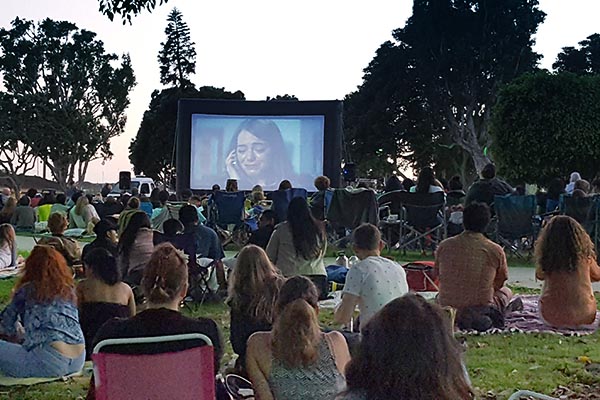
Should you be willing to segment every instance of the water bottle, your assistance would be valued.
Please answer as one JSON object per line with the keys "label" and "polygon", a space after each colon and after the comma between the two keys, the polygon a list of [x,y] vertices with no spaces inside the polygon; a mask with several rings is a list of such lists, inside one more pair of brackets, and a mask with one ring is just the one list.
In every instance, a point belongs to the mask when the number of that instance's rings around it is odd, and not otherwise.
{"label": "water bottle", "polygon": [[337,266],[338,265],[348,267],[349,260],[348,259],[344,252],[340,252],[339,251],[338,256],[335,261]]}

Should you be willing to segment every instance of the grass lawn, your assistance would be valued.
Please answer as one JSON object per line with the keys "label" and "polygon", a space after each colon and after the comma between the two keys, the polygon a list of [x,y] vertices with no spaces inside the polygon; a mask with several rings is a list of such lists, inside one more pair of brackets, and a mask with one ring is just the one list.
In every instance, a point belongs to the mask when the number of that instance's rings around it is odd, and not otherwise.
{"label": "grass lawn", "polygon": [[[585,356],[594,362],[600,362],[600,337],[598,333],[583,337],[568,337],[544,334],[527,334],[476,336],[463,337],[467,347],[466,360],[470,376],[479,398],[490,399],[506,399],[510,394],[518,389],[529,389],[549,394],[553,392],[559,385],[573,387],[577,384],[600,384],[600,377],[587,372],[584,363],[579,361],[579,357]],[[89,378],[77,378],[68,381],[17,388],[0,387],[0,400],[9,399],[75,399],[79,396],[85,396]],[[188,315],[213,318],[221,327],[227,341],[229,334],[229,320],[226,306],[222,304],[206,304],[201,306],[195,305],[183,308],[183,312]],[[0,285],[0,307],[8,301],[14,280],[1,280]],[[320,319],[323,325],[331,326],[332,312],[328,310],[321,310]],[[223,366],[227,365],[233,357],[231,346],[227,344],[223,361]],[[516,293],[536,293],[534,289],[513,288]]]}

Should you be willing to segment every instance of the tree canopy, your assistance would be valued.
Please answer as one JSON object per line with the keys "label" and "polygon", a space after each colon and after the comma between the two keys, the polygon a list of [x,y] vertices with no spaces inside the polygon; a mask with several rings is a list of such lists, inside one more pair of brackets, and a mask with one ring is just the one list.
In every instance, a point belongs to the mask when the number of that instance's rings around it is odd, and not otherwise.
{"label": "tree canopy", "polygon": [[363,84],[346,98],[345,126],[350,153],[360,163],[375,158],[383,169],[394,168],[395,159],[402,158],[414,166],[448,158],[447,150],[466,152],[469,162],[479,171],[490,159],[486,149],[492,143],[488,128],[491,106],[495,103],[498,87],[523,73],[535,70],[539,55],[532,51],[533,36],[545,15],[538,7],[538,0],[415,0],[412,15],[404,27],[393,31],[393,40],[383,43],[365,71]]}
{"label": "tree canopy", "polygon": [[540,72],[535,74],[527,74],[507,85],[499,93],[498,101],[493,110],[491,132],[494,138],[494,154],[506,177],[516,181],[546,185],[552,178],[568,176],[572,171],[579,171],[583,177],[592,178],[598,171],[598,156],[600,152],[600,75],[577,75],[570,73],[556,73]]}
{"label": "tree canopy", "polygon": [[191,86],[190,76],[195,73],[196,59],[195,43],[191,41],[189,28],[183,20],[183,15],[177,8],[173,8],[167,19],[168,23],[165,32],[167,37],[166,41],[161,43],[161,49],[159,52],[158,59],[160,66],[160,80],[163,85],[169,85],[179,87]]}
{"label": "tree canopy", "polygon": [[110,139],[122,133],[126,121],[125,110],[129,104],[129,91],[136,84],[129,57],[125,55],[119,59],[115,54],[105,52],[103,43],[96,39],[95,33],[79,28],[70,22],[47,19],[38,24],[17,18],[12,23],[12,29],[0,29],[0,70],[5,88],[3,104],[13,111],[2,115],[5,139],[12,135],[29,148],[28,153],[43,160],[58,183],[64,187],[69,180],[83,181],[90,161],[99,158],[107,159],[111,157]]}
{"label": "tree canopy", "polygon": [[231,93],[221,88],[207,86],[197,89],[191,85],[183,88],[175,87],[153,92],[149,108],[145,113],[136,137],[130,145],[130,160],[133,165],[136,174],[142,173],[158,181],[169,184],[169,179],[174,173],[175,166],[174,151],[178,104],[179,99],[190,98],[221,99],[231,99],[244,100],[244,94],[239,91]]}
{"label": "tree canopy", "polygon": [[553,65],[554,69],[560,72],[570,72],[578,74],[600,74],[600,34],[595,33],[579,43],[580,48],[570,47],[565,47],[558,56],[556,61]]}
{"label": "tree canopy", "polygon": [[108,17],[112,22],[115,16],[121,16],[123,24],[128,22],[131,23],[131,19],[144,11],[148,11],[151,12],[157,5],[161,5],[168,2],[168,0],[99,0],[99,11]]}

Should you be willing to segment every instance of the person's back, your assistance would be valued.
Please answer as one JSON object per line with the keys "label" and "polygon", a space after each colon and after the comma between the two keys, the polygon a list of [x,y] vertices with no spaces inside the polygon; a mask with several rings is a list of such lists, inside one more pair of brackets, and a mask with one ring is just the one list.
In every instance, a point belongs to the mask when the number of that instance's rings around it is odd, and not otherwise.
{"label": "person's back", "polygon": [[17,206],[13,215],[11,219],[11,224],[15,227],[17,231],[33,231],[35,227],[36,217],[34,209],[30,207],[29,199],[24,195],[19,201],[19,205]]}
{"label": "person's back", "polygon": [[498,195],[500,196],[509,194],[513,192],[513,188],[506,182],[496,176],[496,170],[494,164],[488,164],[481,170],[481,179],[473,184],[469,189],[465,200],[465,204],[468,205],[474,202],[486,203],[490,208],[494,202],[494,196]]}

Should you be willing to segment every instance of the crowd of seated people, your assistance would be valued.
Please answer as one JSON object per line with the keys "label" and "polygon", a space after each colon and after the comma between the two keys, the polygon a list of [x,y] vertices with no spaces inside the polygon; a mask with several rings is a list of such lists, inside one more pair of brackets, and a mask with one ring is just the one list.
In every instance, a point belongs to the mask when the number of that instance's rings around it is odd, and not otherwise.
{"label": "crowd of seated people", "polygon": [[[63,376],[80,370],[85,356],[89,359],[94,344],[104,339],[198,332],[211,337],[215,351],[215,375],[219,370],[225,344],[216,322],[206,318],[187,318],[179,312],[182,301],[187,297],[194,264],[203,257],[216,261],[217,286],[227,291],[232,349],[238,355],[236,371],[252,380],[257,399],[471,399],[473,394],[462,358],[462,350],[452,335],[451,320],[441,306],[457,308],[459,325],[485,331],[493,323],[494,311],[502,315],[519,307],[506,285],[508,270],[503,250],[484,236],[491,214],[488,206],[474,200],[463,209],[464,232],[442,242],[436,250],[436,267],[439,271],[440,289],[437,301],[428,301],[409,293],[406,273],[399,264],[380,255],[384,245],[378,227],[366,223],[353,230],[352,249],[359,261],[350,268],[334,320],[338,326],[350,326],[358,307],[361,339],[351,358],[347,339],[338,331],[324,332],[319,325],[319,302],[328,292],[324,259],[327,246],[325,224],[311,213],[311,203],[300,197],[290,200],[287,220],[277,225],[271,211],[263,212],[248,245],[242,248],[228,277],[220,263],[225,255],[217,233],[201,222],[203,199],[188,192],[177,214],[161,222],[161,233],[153,229],[153,218],[168,207],[168,192],[154,191],[149,197],[123,196],[118,200],[100,200],[75,193],[63,210],[54,209],[60,199],[35,195],[38,210],[31,207],[31,197],[25,196],[34,219],[46,219],[51,234],[32,250],[8,307],[0,315],[0,350],[0,373],[11,376]],[[537,277],[545,281],[540,301],[541,315],[550,326],[575,327],[594,322],[596,307],[590,282],[600,280],[600,273],[592,243],[582,227],[569,217],[554,217],[543,230],[536,245]],[[463,189],[459,180],[452,178],[445,189],[430,168],[423,168],[412,191],[422,194]],[[10,225],[0,225],[0,262],[13,263],[16,252],[14,228]],[[82,249],[78,242],[63,236],[71,218],[76,226],[92,224],[96,239]],[[199,343],[171,344],[110,348],[107,352],[144,353],[179,351]],[[505,187],[494,171],[483,174],[478,186]],[[86,278],[76,286],[69,265],[83,260]],[[147,303],[137,308],[131,285],[141,288]],[[264,199],[264,193],[258,187],[249,198],[248,207]],[[393,190],[405,190],[397,177],[388,187]],[[566,298],[558,288],[566,283],[572,288]],[[320,191],[329,192],[327,181],[320,179]],[[281,191],[292,188],[290,181],[281,183]],[[574,181],[573,193],[586,185]],[[121,210],[105,213],[115,203]],[[29,367],[13,359],[31,360]],[[47,321],[42,330],[35,321]],[[235,182],[228,182],[229,189],[236,190]],[[9,197],[3,199],[4,208],[11,202]],[[94,398],[93,384],[87,398]],[[15,329],[15,322],[20,323],[24,329]]]}

